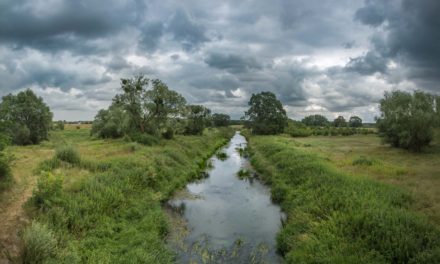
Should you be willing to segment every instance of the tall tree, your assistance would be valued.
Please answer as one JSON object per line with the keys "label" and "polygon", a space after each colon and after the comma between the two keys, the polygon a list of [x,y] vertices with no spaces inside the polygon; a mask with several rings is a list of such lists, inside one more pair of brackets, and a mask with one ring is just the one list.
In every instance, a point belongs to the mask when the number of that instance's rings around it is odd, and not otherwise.
{"label": "tall tree", "polygon": [[140,133],[147,132],[153,134],[157,133],[167,127],[170,118],[175,118],[183,115],[185,108],[186,102],[185,98],[176,92],[168,89],[168,85],[157,79],[151,81],[142,75],[129,79],[122,79],[121,82],[123,93],[115,97],[114,102],[124,108],[127,112],[129,114],[131,123]]}
{"label": "tall tree", "polygon": [[346,122],[344,117],[342,116],[338,116],[333,122],[334,126],[337,127],[345,127],[347,126],[347,122]]}
{"label": "tall tree", "polygon": [[188,113],[187,114],[187,124],[185,130],[185,134],[199,135],[203,134],[203,131],[205,128],[210,122],[210,109],[207,108],[201,105],[189,105],[187,108]]}
{"label": "tall tree", "polygon": [[357,127],[362,127],[362,119],[360,117],[356,116],[351,116],[349,120],[349,126],[352,127],[356,128]]}
{"label": "tall tree", "polygon": [[272,92],[262,92],[258,94],[252,94],[251,98],[248,104],[250,106],[249,110],[245,112],[245,116],[244,118],[248,121],[248,125],[251,129],[253,133],[258,134],[275,134],[283,132],[283,131],[287,124],[287,117],[286,112],[283,108],[282,104],[276,97]]}
{"label": "tall tree", "polygon": [[0,121],[7,125],[2,125],[4,133],[8,134],[12,138],[13,143],[21,145],[32,144],[37,144],[48,138],[48,133],[52,123],[52,114],[49,107],[46,105],[41,97],[37,97],[32,90],[28,89],[15,95],[10,94],[4,97],[0,105]]}
{"label": "tall tree", "polygon": [[212,115],[212,122],[213,126],[219,127],[224,126],[228,126],[230,122],[230,116],[226,114],[224,114],[216,113]]}
{"label": "tall tree", "polygon": [[431,142],[433,137],[433,128],[435,125],[436,111],[435,97],[427,93],[417,91],[412,94],[400,91],[394,91],[390,93],[386,92],[384,97],[380,102],[380,107],[381,115],[377,120],[377,124],[380,134],[386,143],[389,143],[393,146],[419,151]]}

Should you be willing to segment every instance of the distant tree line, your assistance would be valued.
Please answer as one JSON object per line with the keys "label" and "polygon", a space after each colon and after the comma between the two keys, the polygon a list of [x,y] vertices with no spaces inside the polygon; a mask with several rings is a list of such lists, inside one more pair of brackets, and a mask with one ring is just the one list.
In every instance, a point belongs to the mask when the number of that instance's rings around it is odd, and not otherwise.
{"label": "distant tree line", "polygon": [[126,135],[146,143],[148,138],[160,136],[167,139],[171,139],[176,134],[198,135],[202,134],[205,128],[212,125],[217,126],[225,126],[229,125],[230,117],[224,114],[217,114],[211,115],[211,110],[201,105],[189,105],[184,97],[175,91],[169,89],[167,85],[158,79],[151,80],[142,75],[127,79],[121,79],[121,87],[122,93],[115,95],[112,103],[108,109],[100,110],[93,121],[91,133],[99,137],[106,138],[116,138]]}

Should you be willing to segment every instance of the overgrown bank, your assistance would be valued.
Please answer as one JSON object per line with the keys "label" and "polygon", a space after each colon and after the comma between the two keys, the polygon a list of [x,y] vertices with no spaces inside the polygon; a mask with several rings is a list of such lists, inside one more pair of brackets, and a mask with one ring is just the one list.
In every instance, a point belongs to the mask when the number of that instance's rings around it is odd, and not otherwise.
{"label": "overgrown bank", "polygon": [[280,203],[288,218],[277,238],[278,249],[285,257],[288,263],[437,263],[440,259],[440,231],[422,216],[410,211],[411,197],[400,188],[376,182],[370,179],[359,177],[351,177],[336,171],[330,164],[317,156],[297,149],[294,142],[287,138],[272,136],[251,136],[249,140],[252,163],[264,181],[271,185],[272,199]]}
{"label": "overgrown bank", "polygon": [[[166,247],[164,238],[168,229],[166,218],[160,206],[176,190],[184,187],[187,182],[199,177],[199,172],[209,157],[232,136],[233,131],[226,129],[213,129],[201,136],[179,136],[172,140],[163,140],[157,145],[148,147],[135,143],[126,143],[121,140],[113,141],[98,141],[94,143],[107,157],[97,153],[93,157],[91,148],[82,149],[79,153],[73,148],[65,148],[58,151],[54,158],[40,165],[41,173],[38,187],[28,205],[30,211],[34,216],[34,221],[24,234],[23,262],[27,263],[173,263],[174,254]],[[70,170],[87,171],[87,176],[73,181],[62,175],[71,175]]]}

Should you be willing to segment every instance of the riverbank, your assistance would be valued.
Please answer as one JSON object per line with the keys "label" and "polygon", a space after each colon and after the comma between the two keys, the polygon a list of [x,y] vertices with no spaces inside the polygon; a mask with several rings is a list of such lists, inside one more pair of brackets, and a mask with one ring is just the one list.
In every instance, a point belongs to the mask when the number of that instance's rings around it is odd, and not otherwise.
{"label": "riverbank", "polygon": [[173,193],[191,180],[197,178],[207,159],[232,136],[233,130],[210,129],[202,136],[177,136],[172,140],[162,140],[158,145],[147,146],[122,140],[90,140],[88,128],[55,132],[50,141],[45,143],[40,147],[55,148],[65,145],[72,145],[53,157],[47,156],[48,160],[42,163],[36,172],[40,175],[37,190],[25,208],[33,222],[24,233],[25,242],[24,246],[23,259],[15,258],[15,262],[28,259],[61,263],[173,263],[174,255],[165,245],[165,237],[168,231],[168,223],[161,206]]}
{"label": "riverbank", "polygon": [[339,171],[325,158],[298,148],[298,143],[290,138],[279,136],[250,136],[249,141],[252,163],[264,181],[271,185],[272,199],[280,204],[288,219],[277,238],[278,249],[285,256],[287,263],[434,263],[440,259],[440,231],[424,215],[411,211],[413,200],[409,193],[401,188],[379,182],[363,176],[354,177]]}

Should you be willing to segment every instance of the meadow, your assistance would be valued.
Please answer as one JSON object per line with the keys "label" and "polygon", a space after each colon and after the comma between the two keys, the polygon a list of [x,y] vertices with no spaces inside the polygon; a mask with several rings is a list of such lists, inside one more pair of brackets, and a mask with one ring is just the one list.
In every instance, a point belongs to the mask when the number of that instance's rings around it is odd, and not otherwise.
{"label": "meadow", "polygon": [[261,179],[271,186],[271,195],[273,200],[279,203],[288,216],[277,238],[278,249],[285,257],[287,263],[436,263],[440,258],[440,231],[438,223],[439,210],[438,209],[439,163],[440,152],[436,143],[423,153],[416,154],[382,145],[376,135],[356,135],[344,137],[318,137],[296,138],[282,136],[248,136],[251,160]]}
{"label": "meadow", "polygon": [[[31,196],[25,205],[25,215],[28,227],[22,233],[22,252],[20,256],[9,254],[14,261],[28,263],[173,263],[174,253],[167,247],[165,242],[168,231],[168,221],[161,205],[177,190],[183,188],[189,181],[199,178],[201,170],[206,166],[206,161],[218,148],[226,143],[233,134],[232,129],[207,129],[203,136],[177,136],[171,140],[160,139],[154,146],[148,146],[125,139],[94,139],[90,137],[90,127],[86,125],[70,125],[64,130],[51,132],[50,140],[44,142],[38,146],[24,147],[12,147],[7,151],[16,156],[12,169],[17,183],[9,193],[33,189]],[[21,166],[27,161],[31,162],[26,166]]]}

